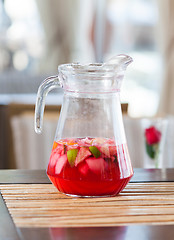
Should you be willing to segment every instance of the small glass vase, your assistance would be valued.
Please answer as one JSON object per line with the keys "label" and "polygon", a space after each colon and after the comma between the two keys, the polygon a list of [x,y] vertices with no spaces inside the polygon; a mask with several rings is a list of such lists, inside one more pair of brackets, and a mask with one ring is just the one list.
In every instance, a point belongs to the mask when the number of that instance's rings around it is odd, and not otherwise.
{"label": "small glass vase", "polygon": [[144,140],[144,156],[143,154],[144,160],[144,168],[163,168],[164,166],[163,157],[164,149],[164,145],[166,136],[166,132],[168,123],[167,119],[163,118],[150,118],[148,119],[143,119],[142,121],[142,125]]}

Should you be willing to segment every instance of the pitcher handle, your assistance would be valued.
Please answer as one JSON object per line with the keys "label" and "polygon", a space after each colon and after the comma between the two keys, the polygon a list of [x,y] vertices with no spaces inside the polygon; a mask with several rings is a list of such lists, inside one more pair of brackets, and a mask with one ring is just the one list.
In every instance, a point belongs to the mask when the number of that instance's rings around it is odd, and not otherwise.
{"label": "pitcher handle", "polygon": [[43,122],[43,117],[45,105],[45,99],[49,91],[50,91],[55,88],[60,88],[59,77],[57,76],[52,76],[47,78],[46,78],[39,87],[37,94],[35,110],[35,131],[38,135],[39,134],[42,132]]}

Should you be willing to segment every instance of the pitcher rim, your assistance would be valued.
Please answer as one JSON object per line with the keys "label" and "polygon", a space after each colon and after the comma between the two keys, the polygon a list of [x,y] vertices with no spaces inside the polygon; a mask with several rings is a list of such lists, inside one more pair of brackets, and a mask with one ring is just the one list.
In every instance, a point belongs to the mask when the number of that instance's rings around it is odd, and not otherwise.
{"label": "pitcher rim", "polygon": [[126,69],[127,65],[128,65],[134,60],[129,56],[124,54],[120,54],[116,56],[115,59],[121,57],[125,58],[126,59],[122,62],[114,63],[79,63],[79,62],[60,64],[58,67],[58,72],[70,73],[77,74],[88,74],[93,75],[98,74],[115,73]]}

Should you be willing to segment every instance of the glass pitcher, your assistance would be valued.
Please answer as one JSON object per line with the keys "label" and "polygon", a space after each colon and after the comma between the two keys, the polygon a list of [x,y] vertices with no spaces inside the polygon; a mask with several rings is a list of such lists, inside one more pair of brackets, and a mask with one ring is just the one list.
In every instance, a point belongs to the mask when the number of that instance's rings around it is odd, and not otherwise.
{"label": "glass pitcher", "polygon": [[88,64],[84,65],[78,64],[63,64],[58,67],[58,76],[49,77],[41,84],[38,90],[35,112],[35,131],[40,134],[42,130],[45,99],[48,92],[54,88],[61,86],[64,90],[64,95],[63,102],[50,158],[47,170],[47,174],[51,181],[60,192],[73,196],[113,196],[117,194],[126,186],[133,174],[133,171],[127,146],[122,117],[120,98],[120,89],[123,77],[127,66],[132,62],[132,58],[126,55],[118,55],[106,63],[102,64]]}

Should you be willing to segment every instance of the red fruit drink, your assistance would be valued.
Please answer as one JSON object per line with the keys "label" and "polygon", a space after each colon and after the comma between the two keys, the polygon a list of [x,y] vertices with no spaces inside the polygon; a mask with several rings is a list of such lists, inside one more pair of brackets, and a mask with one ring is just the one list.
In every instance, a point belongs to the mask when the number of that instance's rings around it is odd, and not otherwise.
{"label": "red fruit drink", "polygon": [[102,138],[78,138],[76,139],[62,139],[54,142],[53,147],[48,166],[47,173],[51,181],[56,187],[59,191],[69,195],[84,196],[112,196],[117,194],[126,186],[133,174],[133,170],[132,169],[126,144],[116,146],[114,140]]}

